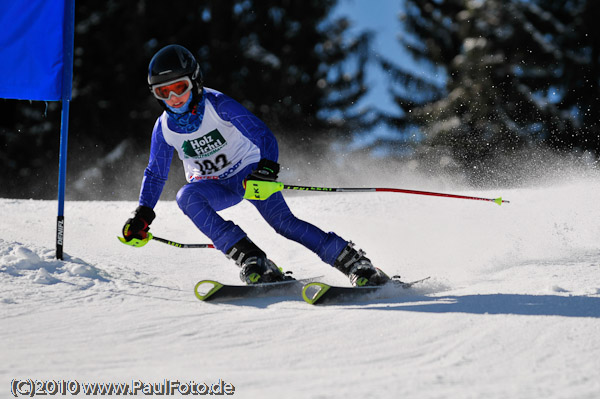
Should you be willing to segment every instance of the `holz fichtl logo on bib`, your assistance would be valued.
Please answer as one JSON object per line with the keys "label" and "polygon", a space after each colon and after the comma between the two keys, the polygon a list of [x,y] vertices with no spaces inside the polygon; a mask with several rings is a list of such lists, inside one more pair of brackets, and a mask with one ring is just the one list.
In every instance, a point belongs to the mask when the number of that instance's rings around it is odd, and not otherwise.
{"label": "holz fichtl logo on bib", "polygon": [[199,138],[186,141],[181,145],[185,156],[189,158],[206,157],[211,155],[223,148],[227,143],[219,131],[216,129]]}

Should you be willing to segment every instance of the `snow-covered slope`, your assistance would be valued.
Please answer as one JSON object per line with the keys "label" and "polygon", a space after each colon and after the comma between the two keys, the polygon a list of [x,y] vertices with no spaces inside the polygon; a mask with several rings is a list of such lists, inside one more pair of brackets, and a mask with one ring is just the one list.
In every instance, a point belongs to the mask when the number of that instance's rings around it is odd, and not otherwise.
{"label": "snow-covered slope", "polygon": [[[121,226],[136,206],[135,202],[66,202],[65,262],[54,259],[56,201],[1,199],[0,268],[0,397],[9,397],[13,378],[84,382],[158,383],[166,380],[212,384],[222,380],[235,387],[234,397],[245,398],[600,398],[600,207],[600,181],[588,178],[539,187],[488,192],[457,191],[461,194],[510,199],[511,203],[500,206],[485,202],[383,193],[292,196],[287,199],[296,215],[359,244],[379,268],[410,280],[432,275],[432,279],[409,293],[340,306],[314,307],[294,297],[261,298],[226,304],[201,303],[193,295],[194,284],[205,277],[238,284],[237,267],[217,251],[209,249],[178,249],[153,241],[143,248],[131,248],[118,242]],[[325,282],[347,284],[346,279],[299,245],[276,235],[247,202],[221,213],[241,225],[276,263],[302,277],[322,275]],[[174,201],[165,199],[155,208],[158,216],[151,229],[156,235],[182,242],[209,242],[178,209]]]}

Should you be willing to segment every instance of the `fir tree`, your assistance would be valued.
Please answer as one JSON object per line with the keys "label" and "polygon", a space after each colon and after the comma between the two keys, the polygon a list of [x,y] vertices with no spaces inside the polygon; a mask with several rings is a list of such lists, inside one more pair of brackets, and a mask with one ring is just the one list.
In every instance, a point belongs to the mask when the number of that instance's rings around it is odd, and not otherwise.
{"label": "fir tree", "polygon": [[527,144],[543,142],[562,148],[583,148],[599,150],[597,121],[598,103],[598,32],[591,29],[593,11],[599,7],[591,1],[559,2],[548,1],[494,0],[480,1],[460,0],[446,1],[408,0],[404,26],[413,44],[410,48],[415,56],[445,69],[447,78],[443,86],[428,85],[426,79],[413,73],[402,71],[387,62],[382,65],[396,76],[400,83],[413,81],[422,90],[419,97],[408,93],[395,97],[404,114],[389,122],[402,128],[417,127],[424,133],[426,145],[449,148],[456,160],[470,167],[480,165],[499,153],[511,153]]}

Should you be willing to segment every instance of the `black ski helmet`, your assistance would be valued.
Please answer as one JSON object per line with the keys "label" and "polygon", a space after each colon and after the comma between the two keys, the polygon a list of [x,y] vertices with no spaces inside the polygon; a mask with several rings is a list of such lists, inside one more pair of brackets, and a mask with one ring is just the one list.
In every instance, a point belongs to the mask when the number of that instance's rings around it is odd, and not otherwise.
{"label": "black ski helmet", "polygon": [[164,83],[181,77],[188,76],[194,85],[192,92],[195,97],[194,102],[197,102],[199,95],[202,91],[202,74],[198,62],[191,52],[182,46],[173,44],[162,48],[154,55],[149,64],[148,73],[148,84],[151,91],[153,85]]}

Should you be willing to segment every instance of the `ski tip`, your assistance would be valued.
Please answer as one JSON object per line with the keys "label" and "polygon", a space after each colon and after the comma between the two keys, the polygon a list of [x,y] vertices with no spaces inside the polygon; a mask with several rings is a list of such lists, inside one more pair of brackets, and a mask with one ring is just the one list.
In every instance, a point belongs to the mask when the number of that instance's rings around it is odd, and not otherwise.
{"label": "ski tip", "polygon": [[326,284],[318,282],[312,282],[305,285],[302,290],[302,297],[307,303],[315,305],[323,295],[329,290],[330,286]]}
{"label": "ski tip", "polygon": [[213,280],[203,280],[198,282],[195,286],[194,293],[197,298],[202,301],[206,301],[216,292],[223,287],[223,284]]}

